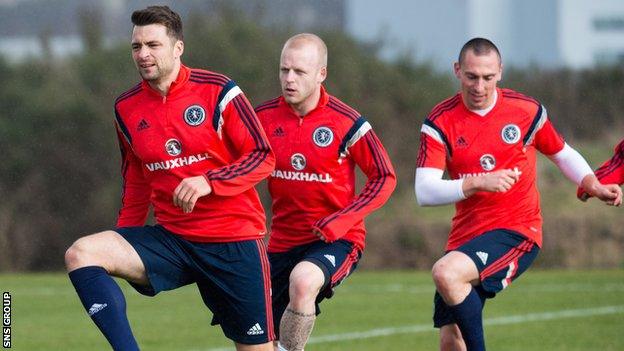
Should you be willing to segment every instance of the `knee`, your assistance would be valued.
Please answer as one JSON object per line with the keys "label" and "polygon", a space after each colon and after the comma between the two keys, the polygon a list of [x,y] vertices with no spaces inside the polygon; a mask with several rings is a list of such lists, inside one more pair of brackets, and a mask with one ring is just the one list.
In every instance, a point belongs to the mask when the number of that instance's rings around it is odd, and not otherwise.
{"label": "knee", "polygon": [[101,266],[108,270],[111,267],[106,267],[105,262],[101,258],[100,250],[107,248],[100,248],[102,235],[108,235],[104,232],[84,237],[77,240],[66,250],[64,257],[66,268],[68,272],[72,271],[79,268],[95,265],[96,266]]}
{"label": "knee", "polygon": [[290,282],[290,289],[291,300],[314,300],[319,291],[320,287],[311,280],[304,276],[300,276],[296,277],[291,277]]}
{"label": "knee", "polygon": [[435,284],[439,291],[443,290],[447,287],[456,283],[459,278],[458,276],[450,266],[443,261],[439,261],[434,264],[432,271],[432,277]]}
{"label": "knee", "polygon": [[67,271],[69,272],[78,268],[81,268],[84,264],[88,255],[88,245],[85,245],[84,240],[81,238],[74,242],[66,251],[64,256],[65,264]]}

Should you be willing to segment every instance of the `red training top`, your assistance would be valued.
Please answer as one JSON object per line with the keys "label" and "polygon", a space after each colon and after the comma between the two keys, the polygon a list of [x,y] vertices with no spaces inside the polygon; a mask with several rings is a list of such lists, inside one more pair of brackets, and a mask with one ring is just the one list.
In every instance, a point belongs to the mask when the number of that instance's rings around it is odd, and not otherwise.
{"label": "red training top", "polygon": [[[321,86],[321,96],[317,108],[300,118],[281,96],[256,107],[256,111],[268,136],[276,157],[276,168],[267,180],[271,197],[273,214],[268,251],[273,252],[283,252],[297,246],[320,240],[312,232],[313,228],[319,230],[328,241],[334,241],[341,238],[350,241],[361,251],[365,245],[364,217],[383,205],[391,195],[396,183],[395,174],[387,153],[368,122],[355,110],[329,94]],[[359,195],[355,196],[355,164],[361,169],[368,179]]]}
{"label": "red training top", "polygon": [[421,130],[421,143],[416,167],[429,167],[448,170],[451,179],[465,178],[503,169],[518,170],[521,174],[517,183],[504,193],[479,192],[468,198],[456,203],[456,210],[446,249],[451,251],[484,232],[496,229],[508,229],[516,231],[542,246],[542,220],[536,178],[536,150],[549,156],[562,150],[564,141],[548,119],[546,109],[534,99],[508,89],[497,89],[498,97],[494,107],[483,117],[467,109],[460,93],[437,105],[426,119]]}
{"label": "red training top", "polygon": [[[144,81],[123,94],[115,102],[116,123],[122,156],[123,191],[117,226],[142,226],[145,222],[151,202],[157,223],[188,240],[200,242],[227,242],[257,239],[265,234],[265,215],[254,186],[273,170],[275,161],[267,139],[250,104],[236,84],[224,75],[202,70],[192,69],[182,66],[167,95],[163,97]],[[173,204],[173,192],[183,178],[204,175],[212,187],[212,193],[199,199],[191,213],[186,214]]]}

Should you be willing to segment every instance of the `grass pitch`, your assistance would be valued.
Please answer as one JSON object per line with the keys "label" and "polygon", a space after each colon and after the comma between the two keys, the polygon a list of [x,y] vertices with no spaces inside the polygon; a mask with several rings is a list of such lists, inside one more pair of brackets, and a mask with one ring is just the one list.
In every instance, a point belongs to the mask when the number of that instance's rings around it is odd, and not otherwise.
{"label": "grass pitch", "polygon": [[[486,304],[484,316],[486,324],[485,331],[487,345],[490,350],[624,350],[624,270],[594,271],[545,271],[529,270],[508,289]],[[427,272],[370,272],[358,271],[338,288],[335,296],[321,305],[323,313],[319,316],[307,351],[358,350],[436,350],[438,336],[431,326],[433,285]],[[109,345],[85,313],[66,275],[56,274],[0,274],[0,289],[12,294],[12,350],[109,350]],[[127,283],[119,281],[127,297],[128,313],[135,334],[143,350],[222,351],[233,349],[231,344],[222,334],[220,328],[210,326],[211,314],[204,306],[194,286],[190,286],[150,298],[139,295]]]}

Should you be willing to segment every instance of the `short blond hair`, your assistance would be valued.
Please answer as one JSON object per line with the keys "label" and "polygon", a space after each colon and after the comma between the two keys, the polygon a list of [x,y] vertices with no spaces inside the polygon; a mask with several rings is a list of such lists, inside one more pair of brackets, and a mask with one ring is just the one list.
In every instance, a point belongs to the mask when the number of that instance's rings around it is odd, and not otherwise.
{"label": "short blond hair", "polygon": [[328,59],[328,52],[327,47],[323,40],[318,36],[314,34],[308,33],[301,33],[290,37],[285,43],[281,53],[283,53],[285,49],[290,48],[299,48],[310,44],[314,46],[317,50],[319,61],[321,67],[326,67]]}

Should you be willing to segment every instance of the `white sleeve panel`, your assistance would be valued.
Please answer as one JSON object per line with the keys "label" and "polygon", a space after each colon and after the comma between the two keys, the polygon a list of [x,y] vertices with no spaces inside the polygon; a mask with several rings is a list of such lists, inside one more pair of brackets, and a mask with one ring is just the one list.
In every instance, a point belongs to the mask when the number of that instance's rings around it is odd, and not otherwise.
{"label": "white sleeve panel", "polygon": [[441,136],[438,131],[431,127],[425,124],[423,124],[421,128],[421,132],[424,133],[428,135],[439,142],[439,143],[444,144],[444,142]]}
{"label": "white sleeve panel", "polygon": [[565,143],[562,150],[552,155],[548,156],[557,166],[567,178],[579,186],[583,178],[589,174],[593,174],[592,170],[585,159],[574,149]]}
{"label": "white sleeve panel", "polygon": [[466,198],[462,189],[463,179],[449,180],[442,179],[444,171],[440,169],[427,167],[417,168],[415,178],[415,190],[417,201],[420,206],[433,206],[451,204],[462,200]]}

